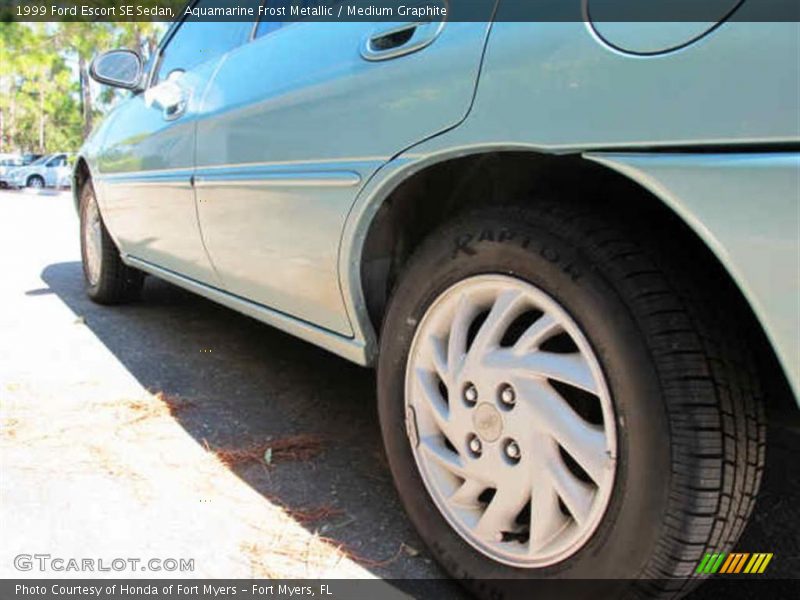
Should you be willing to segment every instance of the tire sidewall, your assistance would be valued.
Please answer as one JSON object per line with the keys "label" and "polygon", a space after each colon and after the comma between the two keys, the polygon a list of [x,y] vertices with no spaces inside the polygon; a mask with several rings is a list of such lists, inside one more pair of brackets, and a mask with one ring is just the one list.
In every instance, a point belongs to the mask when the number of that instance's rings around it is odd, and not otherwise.
{"label": "tire sidewall", "polygon": [[[106,260],[106,244],[104,239],[101,245],[100,272],[96,283],[92,284],[88,275],[87,268],[85,243],[86,243],[84,232],[86,225],[86,212],[89,202],[93,201],[97,202],[93,189],[90,183],[86,183],[80,192],[79,215],[81,258],[82,270],[87,293],[91,298],[95,297],[100,293],[102,284],[105,278]],[[101,216],[101,234],[104,238],[106,234],[103,225]]]}
{"label": "tire sidewall", "polygon": [[[379,413],[387,456],[400,497],[414,525],[437,559],[456,579],[484,580],[485,595],[505,594],[502,582],[485,580],[544,578],[627,579],[638,576],[653,553],[668,499],[670,465],[669,429],[655,369],[633,317],[603,273],[602,261],[560,229],[558,220],[527,222],[499,210],[465,217],[433,234],[413,257],[393,295],[382,330],[378,374]],[[582,329],[603,368],[615,408],[618,445],[617,473],[610,502],[600,525],[586,545],[568,559],[546,568],[524,569],[502,565],[481,554],[454,532],[433,503],[420,477],[407,435],[405,424],[405,370],[416,327],[433,301],[454,283],[471,276],[490,273],[514,276],[541,288],[563,306]]]}

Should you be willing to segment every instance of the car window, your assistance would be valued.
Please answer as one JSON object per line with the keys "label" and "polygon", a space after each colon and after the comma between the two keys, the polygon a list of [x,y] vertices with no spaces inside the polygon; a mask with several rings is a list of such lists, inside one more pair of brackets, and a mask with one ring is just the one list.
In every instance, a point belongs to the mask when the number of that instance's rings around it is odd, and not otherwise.
{"label": "car window", "polygon": [[292,5],[301,8],[311,8],[319,6],[339,5],[343,0],[265,0],[263,6],[262,15],[259,20],[253,37],[258,38],[273,32],[288,24],[297,20],[289,21],[283,21],[281,15],[289,15]]}
{"label": "car window", "polygon": [[258,38],[273,32],[279,29],[285,25],[285,22],[279,21],[263,20],[258,23],[255,33],[254,37]]}
{"label": "car window", "polygon": [[[191,8],[198,11],[197,15],[187,15],[167,42],[162,54],[154,82],[163,81],[175,70],[188,71],[207,61],[219,56],[247,41],[256,17],[249,21],[233,21],[209,22],[203,11],[223,7],[219,0],[198,0]],[[261,0],[244,0],[236,6],[253,8],[256,15]]]}
{"label": "car window", "polygon": [[254,38],[258,38],[273,32],[284,26],[287,22],[280,20],[283,18],[282,13],[287,13],[292,0],[265,0],[263,4],[262,14],[256,27]]}
{"label": "car window", "polygon": [[47,162],[47,167],[60,167],[66,165],[66,157],[63,155],[59,155]]}

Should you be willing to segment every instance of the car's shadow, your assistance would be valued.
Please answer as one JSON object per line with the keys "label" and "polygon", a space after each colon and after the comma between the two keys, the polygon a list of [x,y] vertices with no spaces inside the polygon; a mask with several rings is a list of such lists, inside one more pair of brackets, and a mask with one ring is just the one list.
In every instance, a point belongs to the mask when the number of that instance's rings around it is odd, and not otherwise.
{"label": "car's shadow", "polygon": [[[376,412],[373,373],[281,332],[152,277],[148,277],[141,302],[109,309],[91,303],[84,293],[80,262],[65,262],[47,266],[41,276],[49,287],[92,331],[145,388],[190,400],[193,407],[175,413],[175,418],[198,442],[215,447],[238,447],[271,437],[311,434],[325,439],[324,453],[307,462],[287,462],[268,470],[255,464],[234,469],[237,475],[265,497],[300,507],[330,505],[343,512],[331,520],[326,535],[354,550],[381,577],[410,579],[445,577],[427,554],[407,520],[394,491],[383,453]],[[784,429],[773,431],[764,486],[752,520],[737,548],[741,551],[775,553],[769,574],[792,578],[800,572],[800,545],[795,531],[800,518],[800,435]],[[442,580],[436,589],[436,597],[460,596],[457,586]],[[402,543],[413,549],[397,553]],[[696,596],[706,597],[702,587]]]}
{"label": "car's shadow", "polygon": [[338,513],[326,519],[306,524],[311,531],[323,527],[323,535],[346,547],[364,567],[383,577],[403,579],[442,578],[435,590],[444,596],[461,597],[460,589],[449,581],[430,558],[408,522],[396,496],[383,453],[376,411],[373,372],[153,277],[147,277],[141,302],[111,308],[95,305],[85,296],[80,262],[66,262],[47,266],[41,276],[48,286],[93,332],[145,389],[189,401],[190,407],[174,412],[174,417],[197,442],[212,448],[245,448],[255,443],[307,434],[322,444],[322,453],[301,461],[277,460],[273,469],[254,462],[232,467],[238,476],[266,498],[296,509],[333,508]]}

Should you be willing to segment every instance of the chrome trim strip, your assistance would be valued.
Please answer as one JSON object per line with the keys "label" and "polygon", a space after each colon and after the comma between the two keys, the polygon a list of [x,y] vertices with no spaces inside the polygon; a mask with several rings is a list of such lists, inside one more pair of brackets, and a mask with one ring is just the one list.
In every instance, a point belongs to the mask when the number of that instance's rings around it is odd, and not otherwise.
{"label": "chrome trim strip", "polygon": [[[284,161],[218,164],[196,166],[197,172],[202,174],[220,170],[232,170],[255,169],[269,170],[274,167],[285,168],[299,167],[309,172],[314,171],[326,171],[324,165],[339,165],[351,168],[363,166],[370,168],[376,165],[382,165],[392,157],[370,156],[372,157],[355,157],[331,159],[291,160]],[[115,177],[119,176],[134,177],[188,172],[190,175],[195,169],[188,167],[181,168],[170,168],[129,171],[122,173],[112,173],[105,177]]]}
{"label": "chrome trim strip", "polygon": [[203,173],[195,175],[195,185],[199,188],[230,187],[244,186],[248,187],[301,186],[326,187],[351,187],[356,186],[361,182],[361,178],[357,173],[348,171],[332,172],[263,172],[249,173],[238,171],[231,173]]}
{"label": "chrome trim strip", "polygon": [[116,183],[120,182],[130,184],[137,184],[137,183],[162,185],[172,183],[180,183],[189,184],[192,175],[194,170],[190,167],[186,168],[156,171],[135,171],[96,175],[95,179],[102,182]]}
{"label": "chrome trim strip", "polygon": [[116,178],[110,179],[106,178],[98,180],[103,183],[118,184],[124,184],[129,187],[147,187],[192,188],[191,176],[188,177],[183,177],[179,180],[166,179],[134,179]]}
{"label": "chrome trim strip", "polygon": [[135,187],[194,187],[202,189],[245,187],[355,187],[362,183],[362,177],[358,172],[351,170],[327,170],[323,169],[311,170],[285,165],[279,170],[248,165],[235,167],[223,165],[217,167],[196,169],[189,168],[155,171],[134,171],[95,176],[97,183],[118,184]]}

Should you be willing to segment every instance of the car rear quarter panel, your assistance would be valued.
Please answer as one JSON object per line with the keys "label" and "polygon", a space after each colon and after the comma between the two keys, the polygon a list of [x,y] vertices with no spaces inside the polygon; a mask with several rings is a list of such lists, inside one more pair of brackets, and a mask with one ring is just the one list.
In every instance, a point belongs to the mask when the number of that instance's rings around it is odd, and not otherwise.
{"label": "car rear quarter panel", "polygon": [[[680,215],[711,249],[740,288],[772,344],[800,403],[800,153],[699,155],[598,154],[587,156],[641,183]],[[720,305],[725,306],[725,298],[720,298]]]}
{"label": "car rear quarter panel", "polygon": [[746,143],[775,143],[796,141],[800,135],[798,69],[800,58],[800,23],[725,23],[711,34],[684,49],[649,57],[621,53],[604,44],[584,23],[496,23],[492,28],[476,97],[470,117],[460,129],[458,143],[492,142],[529,145],[557,150],[617,147]]}
{"label": "car rear quarter panel", "polygon": [[[584,154],[648,188],[689,224],[725,266],[746,297],[773,345],[796,396],[800,397],[799,219],[800,193],[798,153],[747,153],[747,148],[776,146],[796,147],[800,142],[800,26],[796,23],[725,23],[710,35],[681,50],[651,57],[627,55],[610,48],[582,23],[501,23],[493,25],[472,112],[460,127],[415,146],[382,168],[360,195],[347,227],[340,264],[351,309],[369,348],[374,335],[365,312],[358,265],[362,244],[378,207],[402,181],[427,166],[459,156],[494,151]],[[616,148],[631,155],[608,154]]]}

